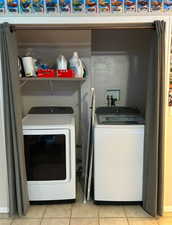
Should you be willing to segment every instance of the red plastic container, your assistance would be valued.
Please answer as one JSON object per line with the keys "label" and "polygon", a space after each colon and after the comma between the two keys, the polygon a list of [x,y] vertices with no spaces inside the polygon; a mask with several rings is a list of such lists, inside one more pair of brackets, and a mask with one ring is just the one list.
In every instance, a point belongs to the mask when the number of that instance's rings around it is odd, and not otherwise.
{"label": "red plastic container", "polygon": [[66,70],[57,70],[57,76],[60,78],[73,78],[75,75],[74,71],[70,69]]}
{"label": "red plastic container", "polygon": [[37,73],[39,74],[37,76],[41,78],[41,77],[45,78],[49,78],[57,76],[56,75],[55,70],[51,69],[38,69]]}

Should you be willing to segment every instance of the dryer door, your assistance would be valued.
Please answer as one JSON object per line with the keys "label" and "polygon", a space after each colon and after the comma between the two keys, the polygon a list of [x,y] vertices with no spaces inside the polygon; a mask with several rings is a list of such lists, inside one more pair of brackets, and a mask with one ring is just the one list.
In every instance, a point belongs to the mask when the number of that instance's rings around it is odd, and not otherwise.
{"label": "dryer door", "polygon": [[70,177],[70,132],[68,129],[57,130],[23,130],[24,138],[25,153],[26,165],[27,177],[28,181],[34,181],[38,182],[47,181],[54,181],[65,182],[69,181]]}

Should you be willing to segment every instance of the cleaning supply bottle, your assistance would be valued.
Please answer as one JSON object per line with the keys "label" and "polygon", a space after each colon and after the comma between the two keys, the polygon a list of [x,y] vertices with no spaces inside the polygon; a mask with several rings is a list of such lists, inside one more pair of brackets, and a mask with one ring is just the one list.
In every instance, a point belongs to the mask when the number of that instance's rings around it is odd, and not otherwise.
{"label": "cleaning supply bottle", "polygon": [[57,59],[57,66],[58,70],[67,70],[67,61],[63,55],[60,55]]}
{"label": "cleaning supply bottle", "polygon": [[70,67],[75,73],[75,77],[82,78],[84,74],[84,70],[81,59],[79,57],[77,52],[74,52],[72,57],[69,61],[70,65]]}

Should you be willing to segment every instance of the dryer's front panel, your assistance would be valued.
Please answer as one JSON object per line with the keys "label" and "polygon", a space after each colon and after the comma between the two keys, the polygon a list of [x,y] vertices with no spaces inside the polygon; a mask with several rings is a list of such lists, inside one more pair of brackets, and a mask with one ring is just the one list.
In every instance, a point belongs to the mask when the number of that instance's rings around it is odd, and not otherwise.
{"label": "dryer's front panel", "polygon": [[28,184],[30,192],[30,200],[36,199],[41,200],[39,197],[40,195],[43,200],[51,199],[54,197],[47,197],[52,195],[52,190],[58,190],[58,192],[65,192],[66,184],[70,182],[71,176],[71,166],[70,135],[70,131],[67,129],[62,130],[58,129],[59,130],[24,130],[24,144],[25,150],[26,168]]}

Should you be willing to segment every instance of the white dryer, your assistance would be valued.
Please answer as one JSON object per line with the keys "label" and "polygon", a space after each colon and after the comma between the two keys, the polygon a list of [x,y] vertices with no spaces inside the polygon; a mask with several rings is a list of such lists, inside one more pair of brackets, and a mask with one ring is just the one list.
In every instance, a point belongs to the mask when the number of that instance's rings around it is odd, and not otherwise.
{"label": "white dryer", "polygon": [[76,177],[75,148],[75,120],[72,108],[68,107],[33,107],[30,111],[28,115],[23,119],[23,129],[25,153],[26,165],[27,178],[29,197],[29,201],[39,201],[62,200],[74,200],[76,197]]}

